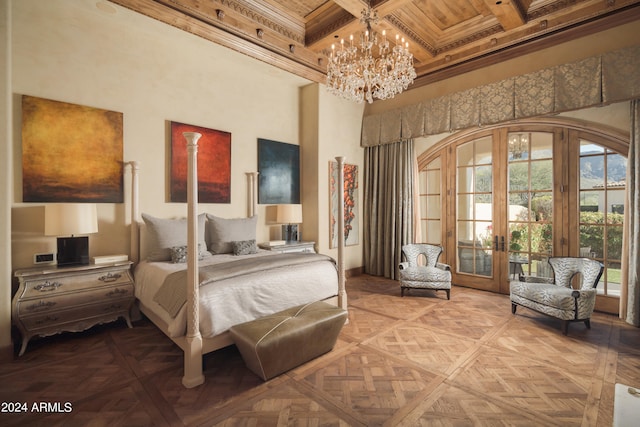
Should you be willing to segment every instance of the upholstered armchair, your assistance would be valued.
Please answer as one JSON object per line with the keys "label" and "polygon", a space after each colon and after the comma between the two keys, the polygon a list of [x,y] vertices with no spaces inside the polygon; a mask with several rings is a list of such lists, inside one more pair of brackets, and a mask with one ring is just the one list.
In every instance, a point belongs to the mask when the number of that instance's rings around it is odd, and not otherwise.
{"label": "upholstered armchair", "polygon": [[[558,319],[562,320],[562,333],[567,336],[569,322],[583,321],[588,329],[590,329],[590,318],[594,310],[596,295],[596,288],[604,269],[603,264],[593,259],[570,257],[551,257],[548,261],[554,273],[554,278],[526,276],[520,275],[519,280],[510,282],[510,298],[512,305],[512,313],[515,314],[517,305],[523,306]],[[576,274],[580,274],[581,282],[577,289],[573,288],[571,284],[572,279]]]}
{"label": "upholstered armchair", "polygon": [[[443,250],[441,246],[426,244],[407,244],[402,247],[402,252],[406,261],[399,264],[399,279],[401,286],[401,296],[404,296],[405,290],[415,288],[420,289],[445,290],[448,300],[450,299],[451,281],[451,274],[449,265],[438,263],[438,259]],[[418,261],[422,254],[425,258],[424,266]]]}

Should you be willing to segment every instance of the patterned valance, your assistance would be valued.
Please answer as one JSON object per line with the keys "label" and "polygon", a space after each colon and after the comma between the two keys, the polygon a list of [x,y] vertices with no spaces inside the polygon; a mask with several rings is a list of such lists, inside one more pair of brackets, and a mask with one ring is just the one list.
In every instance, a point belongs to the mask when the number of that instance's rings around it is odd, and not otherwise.
{"label": "patterned valance", "polygon": [[362,127],[361,146],[366,147],[396,142],[402,140],[468,128],[473,126],[494,124],[511,120],[596,106],[640,97],[640,45],[561,65],[436,98],[425,100],[417,104],[364,117]]}

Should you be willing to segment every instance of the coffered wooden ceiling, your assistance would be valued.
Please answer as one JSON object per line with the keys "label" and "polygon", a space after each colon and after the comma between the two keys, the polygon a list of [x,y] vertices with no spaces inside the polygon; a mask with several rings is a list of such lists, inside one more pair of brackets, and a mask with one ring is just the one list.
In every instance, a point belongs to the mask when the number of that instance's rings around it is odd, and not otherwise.
{"label": "coffered wooden ceiling", "polygon": [[[418,77],[410,89],[447,77],[514,57],[524,53],[640,19],[640,0],[370,0],[380,19],[375,31],[381,32],[384,28],[393,40],[396,33],[408,40]],[[115,3],[248,55],[310,80],[324,83],[330,45],[352,34],[357,35],[363,28],[358,19],[368,2],[361,0],[109,0]]]}

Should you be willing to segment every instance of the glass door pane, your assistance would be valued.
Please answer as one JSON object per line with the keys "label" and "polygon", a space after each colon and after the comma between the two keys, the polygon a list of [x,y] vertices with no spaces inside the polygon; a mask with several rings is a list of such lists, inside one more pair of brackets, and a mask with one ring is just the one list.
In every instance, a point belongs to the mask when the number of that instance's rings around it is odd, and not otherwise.
{"label": "glass door pane", "polygon": [[493,241],[494,237],[493,228],[493,143],[491,135],[461,145],[457,148],[456,223],[456,246],[457,252],[456,273],[488,277],[493,277]]}
{"label": "glass door pane", "polygon": [[579,208],[580,212],[579,237],[579,251],[578,256],[587,257],[599,260],[604,264],[605,269],[597,288],[598,293],[606,295],[620,296],[620,286],[623,228],[627,159],[623,156],[590,141],[580,140]]}
{"label": "glass door pane", "polygon": [[553,214],[553,134],[545,132],[509,132],[508,137],[508,178],[507,182],[508,202],[508,224],[507,247],[510,279],[516,279],[519,274],[535,275],[542,277],[550,277],[551,273],[547,261],[553,252],[553,228],[552,224]]}
{"label": "glass door pane", "polygon": [[419,178],[420,219],[421,234],[422,238],[421,242],[439,245],[442,244],[442,235],[441,214],[442,210],[441,201],[442,182],[441,173],[441,159],[437,158],[427,164],[425,169],[420,171]]}

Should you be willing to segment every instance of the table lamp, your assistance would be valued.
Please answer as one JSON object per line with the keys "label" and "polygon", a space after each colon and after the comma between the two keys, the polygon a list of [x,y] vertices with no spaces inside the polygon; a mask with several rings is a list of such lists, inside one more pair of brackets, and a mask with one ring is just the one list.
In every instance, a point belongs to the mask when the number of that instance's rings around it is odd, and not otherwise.
{"label": "table lamp", "polygon": [[58,203],[45,206],[45,235],[50,236],[57,236],[57,263],[59,266],[82,265],[89,264],[89,253],[88,236],[76,236],[94,233],[98,232],[97,210],[95,204],[75,203]]}
{"label": "table lamp", "polygon": [[288,241],[299,241],[298,228],[298,224],[302,222],[302,208],[300,204],[283,204],[281,205],[277,205],[276,210],[276,222],[282,224],[282,239]]}

